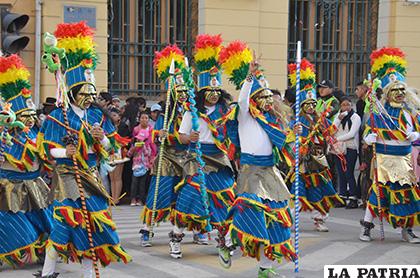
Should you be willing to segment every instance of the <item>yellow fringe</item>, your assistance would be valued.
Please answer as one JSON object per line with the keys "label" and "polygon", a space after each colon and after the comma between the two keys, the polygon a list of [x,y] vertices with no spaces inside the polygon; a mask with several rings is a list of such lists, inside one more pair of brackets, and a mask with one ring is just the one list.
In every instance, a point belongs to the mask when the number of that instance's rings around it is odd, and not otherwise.
{"label": "yellow fringe", "polygon": [[[106,218],[108,217],[104,213],[108,213],[110,218],[111,216],[109,210],[100,210],[102,211],[89,212],[89,217],[91,222],[95,223],[97,225],[92,225],[93,232],[96,232],[96,227],[100,228],[99,229],[99,233],[104,231],[103,226],[102,224],[106,224],[108,226],[113,230],[116,230],[116,225],[112,219]],[[80,213],[82,216],[82,220],[81,227],[86,230],[86,223],[81,209],[77,209],[72,207],[60,206],[62,207],[55,207],[53,217],[59,221],[63,223],[65,223],[65,219],[59,215],[57,215],[56,211],[64,208],[68,213],[68,215],[72,222],[77,223],[79,227],[80,226],[80,222],[79,224],[74,217],[75,212],[76,213]]]}
{"label": "yellow fringe", "polygon": [[[152,216],[151,218],[152,209],[150,209],[145,206],[142,211],[140,215],[140,221],[148,225],[151,225]],[[159,224],[161,222],[165,222],[169,220],[172,213],[172,206],[169,208],[161,209],[157,209],[155,213],[155,218],[157,218],[159,214],[160,213],[164,213],[164,215],[167,211],[169,213],[158,222],[156,223],[155,221],[155,224]]]}
{"label": "yellow fringe", "polygon": [[[124,251],[120,244],[113,245],[111,244],[104,244],[99,246],[95,246],[94,249],[98,259],[101,262],[102,266],[107,266],[111,262],[118,262],[122,260],[125,264],[132,261],[132,257]],[[50,238],[47,243],[47,248],[53,248],[57,251],[59,255],[67,264],[69,260],[80,263],[83,258],[91,258],[91,250],[80,250],[76,249],[73,243],[64,244],[60,244],[53,241]],[[105,253],[107,261],[102,260],[101,256],[98,256],[100,249]],[[119,256],[110,250],[111,247],[115,249]],[[75,254],[77,256],[71,256]]]}
{"label": "yellow fringe", "polygon": [[[274,254],[272,253],[267,254],[271,247],[276,253],[281,253],[281,246],[288,245],[293,254],[295,251],[292,244],[291,239],[289,239],[280,243],[275,244],[271,244],[269,240],[256,237],[245,232],[241,230],[233,224],[231,224],[229,230],[231,234],[233,229],[239,234],[241,234],[242,239],[237,239],[241,241],[241,245],[246,247],[242,248],[243,256],[247,256],[252,257],[247,251],[248,248],[245,246],[253,246],[257,247],[261,244],[264,244],[264,248],[266,255],[272,260],[276,260],[280,263],[282,261],[282,257],[274,256]],[[255,252],[255,258],[259,261],[260,259],[260,252]]]}
{"label": "yellow fringe", "polygon": [[[40,236],[37,240],[23,247],[19,248],[7,253],[4,253],[0,254],[0,262],[3,262],[11,266],[11,267],[15,268],[24,264],[28,264],[37,262],[39,258],[36,253],[38,253],[36,251],[40,249],[44,249],[46,245],[46,242],[42,240],[42,236]],[[20,264],[16,264],[16,261],[6,258],[9,257],[14,256],[19,260]],[[27,252],[29,247],[30,256],[29,257]],[[28,257],[32,258],[32,260],[28,261]],[[25,253],[21,254],[22,251],[25,251]]]}
{"label": "yellow fringe", "polygon": [[[387,221],[389,223],[394,226],[392,220],[393,219],[394,219],[398,222],[402,220],[404,220],[404,224],[402,226],[398,224],[398,227],[407,228],[412,227],[408,225],[408,220],[413,217],[414,219],[413,226],[420,226],[420,219],[419,221],[420,216],[420,212],[417,212],[413,214],[405,216],[398,216],[389,212],[389,209],[385,207],[381,207],[384,217]],[[367,206],[373,209],[371,210],[378,210],[378,206],[376,206],[368,202]]]}

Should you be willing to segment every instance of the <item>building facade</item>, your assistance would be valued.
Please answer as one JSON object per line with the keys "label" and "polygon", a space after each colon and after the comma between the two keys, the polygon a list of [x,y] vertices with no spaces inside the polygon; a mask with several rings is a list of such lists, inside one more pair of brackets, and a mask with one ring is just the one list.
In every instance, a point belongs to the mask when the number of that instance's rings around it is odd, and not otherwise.
{"label": "building facade", "polygon": [[[296,40],[301,40],[303,44],[303,55],[316,64],[319,79],[332,79],[340,89],[351,94],[355,84],[367,76],[369,68],[369,53],[377,47],[388,46],[400,47],[407,54],[408,66],[408,84],[420,89],[420,6],[413,1],[404,0],[224,0],[73,0],[0,0],[0,8],[7,8],[10,12],[29,14],[30,20],[21,33],[31,38],[28,46],[20,53],[32,74],[32,83],[40,101],[55,94],[55,82],[52,75],[46,71],[36,58],[41,55],[37,34],[36,21],[40,22],[41,32],[52,32],[57,24],[65,21],[69,22],[84,19],[96,29],[96,40],[100,61],[96,74],[98,90],[107,90],[124,98],[131,95],[140,95],[152,100],[157,100],[162,93],[162,88],[153,71],[152,64],[154,52],[169,43],[176,43],[191,57],[194,36],[199,33],[221,33],[226,43],[239,39],[247,42],[258,54],[271,86],[282,90],[287,87],[287,64],[295,59]],[[230,91],[235,92],[225,79],[224,83]]]}

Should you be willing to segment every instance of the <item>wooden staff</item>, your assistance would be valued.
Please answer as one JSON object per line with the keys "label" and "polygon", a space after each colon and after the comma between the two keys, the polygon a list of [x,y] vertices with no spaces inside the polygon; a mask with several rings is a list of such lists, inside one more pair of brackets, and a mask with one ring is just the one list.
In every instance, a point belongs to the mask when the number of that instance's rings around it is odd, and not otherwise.
{"label": "wooden staff", "polygon": [[[165,148],[165,142],[167,138],[166,137],[160,138],[161,145],[160,143],[157,168],[155,188],[153,203],[152,210],[152,217],[151,221],[150,234],[153,238],[153,228],[155,223],[157,200],[159,189],[160,180],[162,169],[163,155]],[[170,75],[167,80],[168,82],[168,86],[166,99],[165,108],[163,127],[163,131],[168,131],[168,123],[171,94],[173,89],[174,77],[173,77],[175,69],[175,62],[173,59],[169,71]]]}
{"label": "wooden staff", "polygon": [[[378,179],[377,161],[376,148],[376,143],[372,143],[372,157],[373,165],[374,181],[374,185],[377,190],[377,203],[380,225],[380,238],[383,242],[384,238],[383,211],[381,205],[381,200],[382,190],[379,184]],[[377,131],[375,125],[373,104],[374,106],[375,100],[376,88],[374,82],[371,81],[371,77],[369,73],[368,80],[371,86],[370,91],[368,97],[370,103],[369,107],[370,113],[371,129],[373,133],[377,135]]]}
{"label": "wooden staff", "polygon": [[[95,246],[93,240],[91,224],[89,211],[87,210],[85,194],[80,175],[79,168],[77,160],[76,155],[71,156],[73,163],[73,169],[75,173],[76,181],[78,188],[81,201],[82,209],[82,213],[85,223],[86,221],[86,226],[88,237],[89,245],[90,249],[96,278],[99,278],[100,276],[98,264],[98,260],[95,251]],[[65,141],[66,145],[73,144],[71,145],[77,146],[77,134],[74,132],[73,134],[70,127],[67,114],[67,109],[65,105],[62,105],[63,116],[68,135],[66,136]]]}

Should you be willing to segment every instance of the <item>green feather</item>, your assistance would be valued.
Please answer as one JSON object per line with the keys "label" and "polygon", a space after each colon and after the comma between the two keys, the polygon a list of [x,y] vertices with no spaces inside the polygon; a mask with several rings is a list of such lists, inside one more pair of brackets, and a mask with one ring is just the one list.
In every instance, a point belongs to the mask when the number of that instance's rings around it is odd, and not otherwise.
{"label": "green feather", "polygon": [[247,64],[243,63],[239,68],[234,70],[229,78],[229,81],[233,83],[236,87],[237,90],[240,90],[242,86],[242,82],[245,80],[249,70],[249,64]]}
{"label": "green feather", "polygon": [[22,80],[20,79],[15,82],[11,83],[7,83],[0,86],[0,91],[2,96],[5,101],[7,101],[11,98],[16,96],[17,95],[21,92],[21,90],[25,88],[30,89],[30,84],[28,80]]}
{"label": "green feather", "polygon": [[61,58],[61,63],[64,69],[65,70],[79,65],[82,60],[87,59],[92,59],[92,69],[94,70],[96,69],[97,61],[98,59],[95,51],[93,50],[89,52],[83,52],[80,50],[76,52],[70,52],[66,53],[66,55],[62,60]]}

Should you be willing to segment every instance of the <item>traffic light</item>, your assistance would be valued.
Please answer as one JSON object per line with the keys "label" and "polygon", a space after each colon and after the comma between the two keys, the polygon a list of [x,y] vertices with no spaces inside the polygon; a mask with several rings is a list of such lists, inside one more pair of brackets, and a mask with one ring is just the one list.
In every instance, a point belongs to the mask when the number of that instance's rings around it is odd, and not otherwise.
{"label": "traffic light", "polygon": [[25,27],[29,20],[29,15],[23,14],[11,13],[7,11],[3,11],[1,15],[2,39],[2,51],[11,54],[19,52],[25,48],[28,44],[30,39],[26,36],[19,35],[20,30]]}

